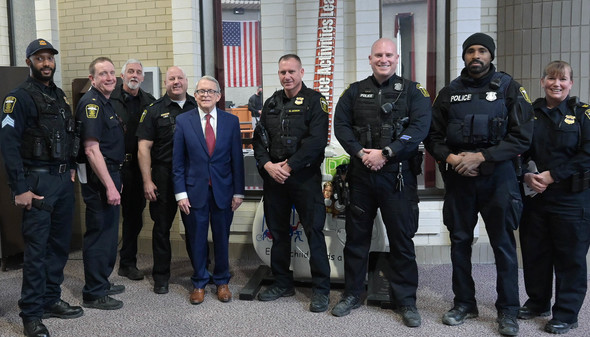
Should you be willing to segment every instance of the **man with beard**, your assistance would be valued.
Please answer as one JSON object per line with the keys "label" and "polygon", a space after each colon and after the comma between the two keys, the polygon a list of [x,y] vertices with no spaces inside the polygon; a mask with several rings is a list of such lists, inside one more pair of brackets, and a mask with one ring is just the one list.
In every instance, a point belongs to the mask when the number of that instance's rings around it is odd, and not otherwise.
{"label": "man with beard", "polygon": [[26,336],[49,336],[48,330],[40,319],[54,317],[65,319],[81,317],[84,311],[78,306],[72,306],[61,299],[61,284],[64,278],[63,270],[69,254],[74,204],[74,160],[77,142],[74,130],[74,120],[65,93],[52,82],[56,67],[55,56],[59,52],[45,39],[37,39],[30,43],[26,51],[26,63],[30,68],[30,74],[27,80],[8,94],[4,101],[1,117],[0,143],[9,183],[14,196],[15,205],[23,208],[22,229],[24,248],[23,279],[19,306]]}
{"label": "man with beard", "polygon": [[109,296],[124,292],[124,286],[111,284],[108,279],[114,267],[117,251],[119,212],[122,185],[120,172],[124,159],[124,127],[120,118],[115,112],[109,98],[116,85],[115,67],[108,57],[98,57],[89,65],[89,78],[92,85],[89,91],[84,94],[78,103],[76,111],[76,118],[82,124],[81,137],[84,153],[78,157],[79,164],[86,167],[86,175],[81,174],[81,189],[86,207],[85,223],[86,231],[84,235],[83,252],[85,283],[83,290],[83,307],[104,310],[114,310],[123,307],[123,302]]}
{"label": "man with beard", "polygon": [[121,195],[121,203],[123,220],[122,227],[122,246],[120,250],[120,257],[118,274],[133,280],[140,280],[144,278],[143,273],[136,267],[137,261],[138,237],[143,225],[143,211],[145,207],[145,199],[143,195],[143,184],[137,158],[138,150],[136,132],[142,111],[156,99],[150,94],[141,89],[140,86],[144,79],[143,67],[140,61],[134,59],[130,59],[123,65],[121,73],[122,83],[117,85],[111,95],[111,100],[114,110],[121,118],[125,126],[125,161],[121,172],[124,188]]}
{"label": "man with beard", "polygon": [[[188,80],[185,73],[180,67],[172,66],[167,70],[165,80],[166,94],[146,108],[141,117],[137,132],[138,141],[138,159],[143,181],[144,197],[151,202],[149,206],[151,218],[154,222],[152,236],[152,246],[154,263],[152,275],[154,282],[154,293],[159,294],[168,294],[169,284],[171,255],[170,230],[177,211],[177,204],[174,193],[172,174],[172,165],[173,139],[177,115],[196,108],[197,104],[195,98],[187,94]],[[187,245],[187,252],[191,251]]]}
{"label": "man with beard", "polygon": [[474,33],[463,44],[463,58],[466,64],[460,76],[440,91],[433,105],[431,129],[425,143],[427,149],[438,162],[445,184],[446,191],[443,209],[443,220],[450,233],[453,276],[454,307],[442,317],[443,324],[460,325],[465,319],[478,317],[474,283],[471,273],[471,258],[474,228],[478,220],[478,211],[482,216],[496,260],[498,297],[495,304],[498,314],[499,332],[503,335],[517,336],[519,328],[516,318],[519,307],[518,278],[518,265],[515,240],[513,232],[518,226],[522,208],[522,203],[514,164],[531,143],[533,128],[533,110],[525,89],[508,74],[496,71],[493,64],[495,45],[491,37],[482,33]]}

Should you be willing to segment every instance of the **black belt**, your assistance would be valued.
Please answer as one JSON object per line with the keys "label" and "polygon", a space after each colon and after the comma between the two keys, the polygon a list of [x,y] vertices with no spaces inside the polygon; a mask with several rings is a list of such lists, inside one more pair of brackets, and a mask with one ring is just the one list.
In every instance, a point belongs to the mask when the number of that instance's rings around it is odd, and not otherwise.
{"label": "black belt", "polygon": [[106,166],[109,171],[120,171],[122,169],[123,165],[123,163],[118,164],[116,163],[111,163],[105,162]]}
{"label": "black belt", "polygon": [[68,164],[64,163],[65,164],[61,164],[53,166],[29,166],[24,168],[25,172],[27,173],[32,172],[41,173],[58,174],[62,174],[68,171]]}

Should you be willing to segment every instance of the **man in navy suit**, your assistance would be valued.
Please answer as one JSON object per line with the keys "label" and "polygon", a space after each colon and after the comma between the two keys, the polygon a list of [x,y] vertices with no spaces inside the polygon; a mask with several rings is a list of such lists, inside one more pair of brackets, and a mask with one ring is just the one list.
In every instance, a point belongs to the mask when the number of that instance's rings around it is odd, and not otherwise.
{"label": "man in navy suit", "polygon": [[186,230],[194,272],[191,278],[194,288],[190,296],[191,305],[203,303],[205,286],[209,281],[209,275],[206,267],[209,223],[211,223],[211,229],[214,246],[215,264],[213,279],[217,287],[217,298],[224,303],[230,301],[232,295],[228,287],[230,276],[229,269],[228,244],[233,212],[242,204],[244,191],[244,169],[239,118],[215,107],[221,96],[219,83],[214,77],[204,76],[199,80],[194,94],[199,107],[177,117],[173,149],[173,176],[175,195]]}

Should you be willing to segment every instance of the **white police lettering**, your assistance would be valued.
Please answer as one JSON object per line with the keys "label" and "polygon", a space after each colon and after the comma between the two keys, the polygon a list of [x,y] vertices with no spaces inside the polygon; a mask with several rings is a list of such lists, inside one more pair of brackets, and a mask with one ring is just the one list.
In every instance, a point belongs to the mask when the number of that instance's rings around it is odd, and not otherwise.
{"label": "white police lettering", "polygon": [[374,95],[373,93],[361,93],[360,96],[360,98],[364,98],[371,99],[375,96]]}
{"label": "white police lettering", "polygon": [[471,101],[472,94],[464,94],[462,95],[453,95],[450,97],[450,101],[451,103],[456,102],[460,102]]}

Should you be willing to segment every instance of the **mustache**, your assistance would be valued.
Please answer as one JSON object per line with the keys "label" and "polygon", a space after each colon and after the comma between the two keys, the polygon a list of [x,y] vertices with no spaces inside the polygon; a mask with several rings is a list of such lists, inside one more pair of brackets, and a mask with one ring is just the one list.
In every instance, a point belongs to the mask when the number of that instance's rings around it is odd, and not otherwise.
{"label": "mustache", "polygon": [[483,62],[482,62],[478,60],[472,60],[468,65],[470,66],[476,63],[482,65],[482,66],[484,65]]}

